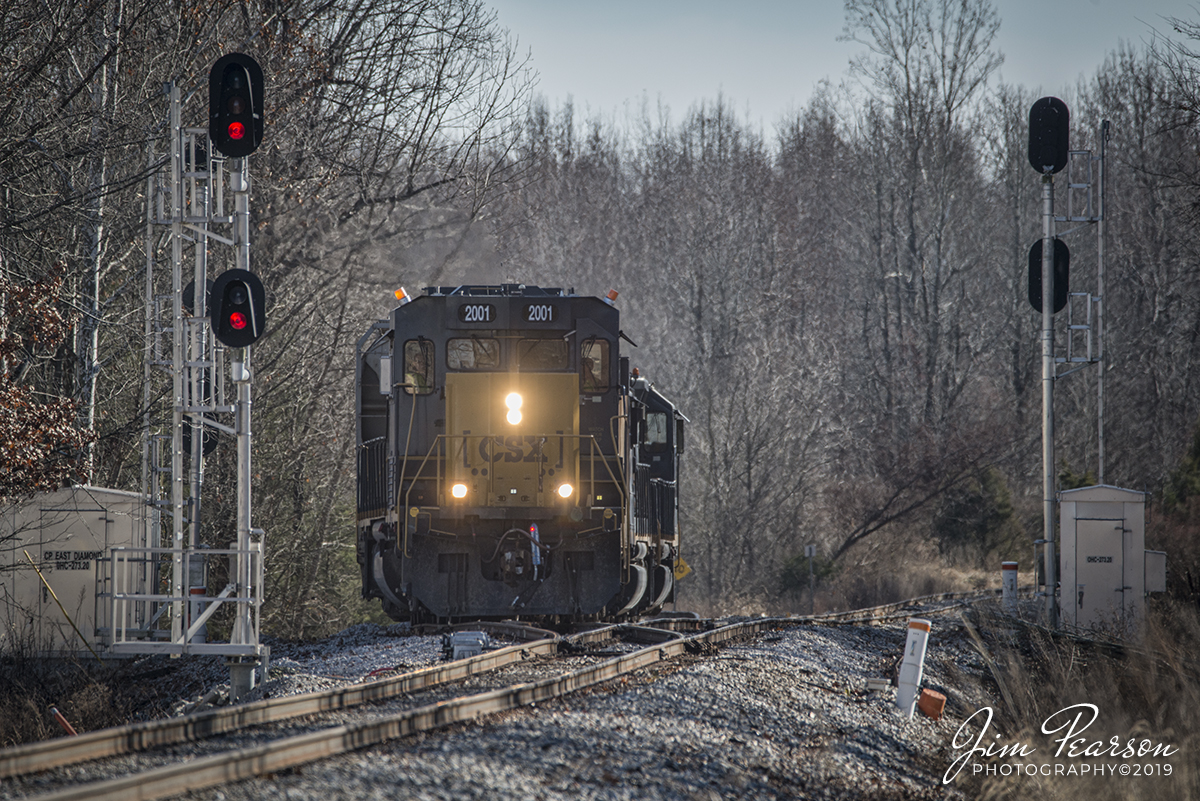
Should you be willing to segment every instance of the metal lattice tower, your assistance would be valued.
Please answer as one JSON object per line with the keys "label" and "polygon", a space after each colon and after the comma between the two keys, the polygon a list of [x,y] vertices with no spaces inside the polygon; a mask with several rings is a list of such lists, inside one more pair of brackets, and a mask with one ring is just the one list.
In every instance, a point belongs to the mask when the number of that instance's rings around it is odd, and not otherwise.
{"label": "metal lattice tower", "polygon": [[[241,348],[233,360],[211,333],[206,309],[210,248],[224,248],[237,266],[249,266],[249,181],[245,159],[226,159],[209,151],[206,129],[182,126],[180,90],[169,85],[170,153],[160,165],[151,153],[151,174],[147,181],[144,390],[143,395],[143,487],[150,511],[141,548],[114,549],[110,562],[114,652],[219,653],[254,665],[262,655],[258,624],[262,590],[262,549],[249,522],[249,367]],[[238,528],[236,540],[229,549],[203,549],[200,543],[205,433],[217,432],[236,437],[238,450]],[[213,612],[226,603],[235,607],[229,643],[206,642],[203,631]],[[211,559],[230,557],[229,584],[217,595],[209,598],[204,574]],[[154,427],[155,386],[162,386],[164,374],[169,381],[169,429]],[[158,252],[169,251],[170,293],[160,294],[155,284]],[[227,369],[236,385],[236,399],[227,397]],[[234,415],[233,427],[218,422],[217,415]],[[165,593],[159,583],[166,573],[169,577]],[[170,620],[169,633],[162,620]]]}

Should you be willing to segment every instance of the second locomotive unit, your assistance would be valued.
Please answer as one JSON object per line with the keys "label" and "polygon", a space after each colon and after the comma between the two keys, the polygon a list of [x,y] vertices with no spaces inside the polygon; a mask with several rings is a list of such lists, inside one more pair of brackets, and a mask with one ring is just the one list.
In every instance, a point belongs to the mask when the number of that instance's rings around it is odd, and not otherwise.
{"label": "second locomotive unit", "polygon": [[372,327],[359,341],[356,377],[358,466],[357,549],[364,598],[379,597],[390,617],[415,623],[479,618],[614,619],[656,610],[674,599],[674,572],[679,553],[677,476],[686,418],[622,357],[619,312],[609,301],[552,288],[510,284],[497,286],[431,287]]}

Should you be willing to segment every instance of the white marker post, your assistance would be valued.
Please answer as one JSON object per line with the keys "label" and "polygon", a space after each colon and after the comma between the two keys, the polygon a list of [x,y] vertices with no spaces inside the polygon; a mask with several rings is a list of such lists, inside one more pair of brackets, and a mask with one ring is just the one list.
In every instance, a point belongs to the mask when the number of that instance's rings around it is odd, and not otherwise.
{"label": "white marker post", "polygon": [[906,717],[911,719],[915,710],[922,678],[924,661],[931,624],[928,620],[911,618],[908,623],[907,639],[900,671],[897,696],[897,706]]}
{"label": "white marker post", "polygon": [[1018,562],[1010,561],[1003,561],[1002,566],[1002,609],[1005,614],[1015,616],[1018,612]]}

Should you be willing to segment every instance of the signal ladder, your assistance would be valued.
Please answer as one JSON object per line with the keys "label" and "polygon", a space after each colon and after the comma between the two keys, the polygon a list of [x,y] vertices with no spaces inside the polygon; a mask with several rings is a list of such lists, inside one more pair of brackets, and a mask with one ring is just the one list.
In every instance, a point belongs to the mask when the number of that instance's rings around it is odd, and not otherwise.
{"label": "signal ladder", "polygon": [[1098,482],[1103,484],[1105,463],[1104,442],[1104,322],[1105,262],[1106,252],[1105,149],[1110,133],[1110,121],[1103,120],[1098,133],[1098,153],[1088,150],[1070,151],[1067,166],[1067,212],[1065,216],[1055,216],[1055,224],[1073,224],[1071,228],[1056,236],[1061,238],[1084,227],[1095,226],[1097,261],[1095,290],[1068,293],[1065,354],[1056,356],[1054,361],[1066,368],[1054,378],[1061,378],[1093,364],[1097,365],[1097,416]]}
{"label": "signal ladder", "polygon": [[1059,235],[1059,239],[1088,225],[1095,225],[1097,233],[1097,284],[1094,292],[1076,291],[1068,294],[1065,356],[1056,356],[1055,361],[1060,364],[1073,365],[1055,377],[1061,378],[1088,365],[1101,362],[1103,358],[1104,229],[1104,145],[1108,135],[1109,125],[1106,120],[1101,126],[1099,155],[1087,150],[1070,151],[1067,169],[1067,212],[1065,216],[1055,216],[1056,224],[1068,223],[1076,225]]}

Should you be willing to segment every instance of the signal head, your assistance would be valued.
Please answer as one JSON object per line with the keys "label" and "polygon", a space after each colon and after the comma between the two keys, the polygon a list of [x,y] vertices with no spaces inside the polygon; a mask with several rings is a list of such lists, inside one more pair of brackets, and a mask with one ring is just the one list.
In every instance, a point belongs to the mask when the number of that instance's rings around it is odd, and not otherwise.
{"label": "signal head", "polygon": [[253,153],[261,143],[264,123],[263,104],[263,73],[256,61],[249,56],[239,53],[232,53],[221,57],[211,69],[209,78],[210,96],[210,113],[209,136],[215,148],[228,157],[242,157]]}
{"label": "signal head", "polygon": [[233,269],[219,275],[213,285],[209,306],[210,320],[214,334],[220,342],[230,347],[246,347],[254,343],[265,331],[265,291],[259,278],[247,270]]}
{"label": "signal head", "polygon": [[1040,173],[1057,173],[1066,167],[1069,157],[1069,111],[1064,102],[1057,97],[1043,97],[1034,103],[1030,110],[1028,155],[1031,166]]}

